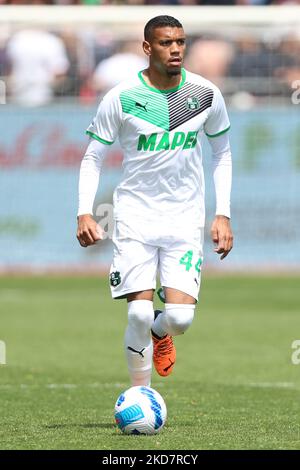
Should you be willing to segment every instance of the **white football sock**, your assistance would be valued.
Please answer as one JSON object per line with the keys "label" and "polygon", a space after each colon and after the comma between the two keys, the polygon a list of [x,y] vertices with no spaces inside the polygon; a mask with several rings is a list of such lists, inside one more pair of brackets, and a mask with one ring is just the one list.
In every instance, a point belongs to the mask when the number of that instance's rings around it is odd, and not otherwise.
{"label": "white football sock", "polygon": [[194,317],[195,304],[173,304],[165,303],[165,310],[158,315],[152,326],[152,330],[157,337],[162,337],[168,334],[171,336],[175,336],[184,333],[191,324]]}
{"label": "white football sock", "polygon": [[129,374],[132,382],[132,386],[141,385],[150,386],[151,381],[152,359],[153,349],[151,333],[151,328],[154,319],[153,302],[148,300],[135,300],[128,303],[128,325],[125,334],[125,349],[128,365]]}

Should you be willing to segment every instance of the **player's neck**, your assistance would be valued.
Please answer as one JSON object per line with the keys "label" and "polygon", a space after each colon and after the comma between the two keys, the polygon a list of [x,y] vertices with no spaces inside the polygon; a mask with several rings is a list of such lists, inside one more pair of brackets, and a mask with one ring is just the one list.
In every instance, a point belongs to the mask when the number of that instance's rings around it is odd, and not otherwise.
{"label": "player's neck", "polygon": [[149,69],[144,70],[142,74],[145,81],[148,85],[155,88],[159,90],[166,90],[178,87],[182,80],[182,72],[177,75],[167,75],[169,74],[164,75],[154,69],[147,68]]}

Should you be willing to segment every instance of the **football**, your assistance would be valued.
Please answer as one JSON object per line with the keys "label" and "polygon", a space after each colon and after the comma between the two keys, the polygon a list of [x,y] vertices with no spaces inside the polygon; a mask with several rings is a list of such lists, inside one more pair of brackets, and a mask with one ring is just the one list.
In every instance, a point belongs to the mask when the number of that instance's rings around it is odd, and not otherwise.
{"label": "football", "polygon": [[122,393],[118,398],[115,405],[115,419],[118,426],[124,434],[141,434],[148,435],[160,433],[166,421],[167,415],[167,409],[163,398],[157,391],[152,388],[144,386],[134,386]]}

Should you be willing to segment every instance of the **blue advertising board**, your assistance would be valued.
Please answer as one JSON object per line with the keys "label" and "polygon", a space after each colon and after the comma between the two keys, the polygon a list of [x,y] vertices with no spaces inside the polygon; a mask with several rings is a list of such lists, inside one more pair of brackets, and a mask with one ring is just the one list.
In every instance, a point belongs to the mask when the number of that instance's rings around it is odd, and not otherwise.
{"label": "blue advertising board", "polygon": [[[109,239],[92,248],[82,249],[76,239],[77,186],[80,162],[88,141],[84,132],[95,113],[95,108],[77,105],[53,106],[29,109],[4,106],[0,108],[1,135],[0,142],[0,270],[55,270],[66,269],[70,271],[90,269],[106,270],[110,263],[113,245]],[[231,129],[230,134],[233,158],[232,223],[235,237],[234,248],[228,259],[220,262],[218,256],[214,254],[209,232],[214,210],[214,193],[209,145],[205,143],[204,162],[206,181],[207,231],[206,235],[205,262],[207,266],[225,269],[300,268],[300,123],[298,110],[295,106],[290,108],[267,108],[245,112],[230,110]],[[116,143],[105,160],[95,204],[111,203],[113,191],[122,175],[122,152]]]}

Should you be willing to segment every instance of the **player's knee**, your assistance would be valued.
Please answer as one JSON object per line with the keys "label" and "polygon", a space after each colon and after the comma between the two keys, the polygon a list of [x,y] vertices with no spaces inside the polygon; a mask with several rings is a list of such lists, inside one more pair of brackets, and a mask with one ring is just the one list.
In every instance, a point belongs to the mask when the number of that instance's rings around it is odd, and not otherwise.
{"label": "player's knee", "polygon": [[137,329],[150,329],[153,323],[154,319],[153,302],[146,300],[136,300],[128,303],[128,324],[133,327]]}
{"label": "player's knee", "polygon": [[165,304],[165,327],[166,331],[169,335],[174,336],[182,334],[188,329],[192,322],[194,317],[195,305],[193,304]]}

